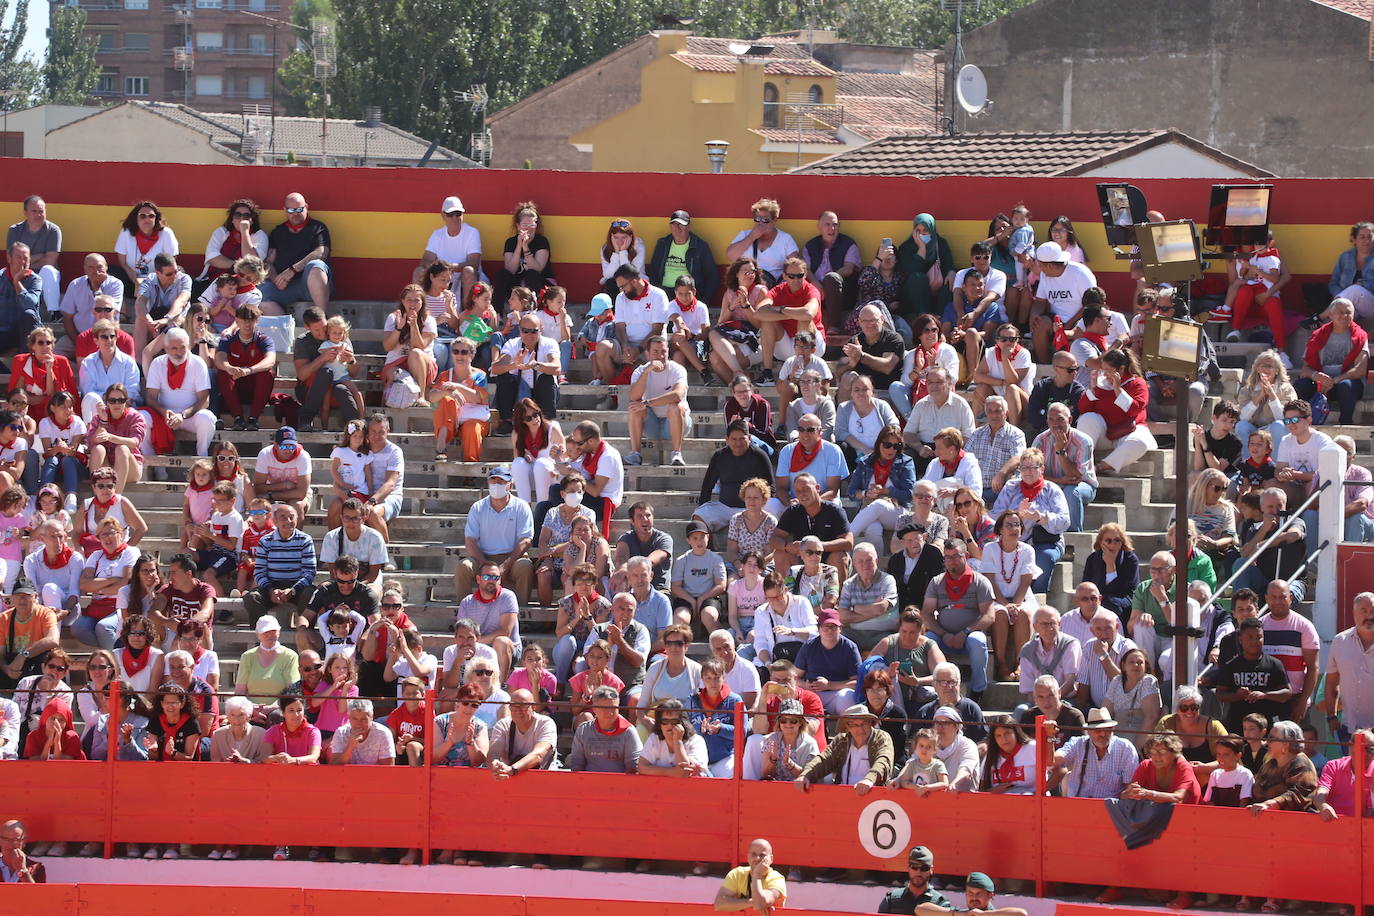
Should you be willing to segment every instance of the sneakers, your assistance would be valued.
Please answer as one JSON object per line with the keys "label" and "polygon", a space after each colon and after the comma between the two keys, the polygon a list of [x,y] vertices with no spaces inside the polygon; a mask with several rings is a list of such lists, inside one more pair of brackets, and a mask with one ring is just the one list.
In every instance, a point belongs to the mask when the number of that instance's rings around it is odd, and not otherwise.
{"label": "sneakers", "polygon": [[288,846],[277,846],[273,854],[273,861],[284,861],[289,859],[290,854]]}
{"label": "sneakers", "polygon": [[1233,310],[1231,306],[1224,304],[1208,311],[1210,315],[1209,320],[1215,322],[1229,322],[1232,318],[1233,314]]}
{"label": "sneakers", "polygon": [[1227,333],[1225,337],[1225,342],[1230,343],[1239,343],[1242,338],[1241,334],[1237,329],[1233,329]]}
{"label": "sneakers", "polygon": [[142,847],[137,844],[126,844],[126,858],[142,858]]}
{"label": "sneakers", "polygon": [[239,858],[239,853],[237,849],[232,847],[225,849],[221,858],[224,860],[235,860]]}
{"label": "sneakers", "polygon": [[146,860],[152,860],[160,858],[160,851],[156,845],[150,847],[143,853],[143,858]]}
{"label": "sneakers", "polygon": [[50,857],[65,857],[67,854],[67,844],[64,842],[59,842],[51,845],[48,849],[46,855]]}
{"label": "sneakers", "polygon": [[207,858],[211,860],[220,860],[223,854],[223,850],[217,846],[207,854]]}
{"label": "sneakers", "polygon": [[775,384],[776,380],[775,375],[772,369],[765,368],[760,371],[757,382],[760,385],[764,385]]}
{"label": "sneakers", "polygon": [[613,410],[617,404],[615,395],[607,395],[596,402],[594,409],[600,411],[606,411]]}
{"label": "sneakers", "polygon": [[670,455],[669,462],[670,465],[676,467],[685,467],[685,461],[680,451],[672,451]]}
{"label": "sneakers", "polygon": [[260,427],[258,421],[252,417],[246,420],[246,431],[259,431]]}
{"label": "sneakers", "polygon": [[706,369],[701,371],[701,378],[704,385],[708,387],[719,387],[723,384],[717,377],[711,369]]}
{"label": "sneakers", "polygon": [[75,515],[78,510],[78,501],[75,492],[66,494],[64,498],[64,510],[70,515]]}
{"label": "sneakers", "polygon": [[177,847],[170,846],[163,852],[162,857],[165,860],[174,860],[180,857]]}
{"label": "sneakers", "polygon": [[102,846],[98,843],[92,842],[84,845],[77,854],[82,857],[92,857],[100,854]]}
{"label": "sneakers", "polygon": [[594,378],[588,382],[588,385],[594,387],[599,387],[605,385],[605,383],[602,379],[598,378]]}
{"label": "sneakers", "polygon": [[623,460],[623,464],[627,466],[638,466],[642,465],[643,461],[641,453],[638,451],[631,451],[624,456]]}
{"label": "sneakers", "polygon": [[232,425],[232,431],[245,431],[247,428],[247,420],[244,418],[237,418]]}
{"label": "sneakers", "polygon": [[556,377],[556,384],[561,386],[568,384],[568,377],[564,374],[559,373]]}

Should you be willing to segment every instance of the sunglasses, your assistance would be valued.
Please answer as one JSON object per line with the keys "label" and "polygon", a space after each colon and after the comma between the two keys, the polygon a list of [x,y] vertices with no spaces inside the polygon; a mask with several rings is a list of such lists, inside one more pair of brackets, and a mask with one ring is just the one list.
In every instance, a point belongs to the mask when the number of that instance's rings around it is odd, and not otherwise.
{"label": "sunglasses", "polygon": [[1178,711],[1200,711],[1200,704],[1192,703],[1185,703],[1178,706]]}
{"label": "sunglasses", "polygon": [[525,418],[526,422],[537,421],[542,420],[543,416],[541,413],[534,413],[529,415]]}
{"label": "sunglasses", "polygon": [[630,229],[630,223],[626,220],[615,220],[610,223],[610,228],[614,230],[619,229],[627,230]]}
{"label": "sunglasses", "polygon": [[669,646],[684,647],[689,644],[684,640],[665,640],[664,645]]}
{"label": "sunglasses", "polygon": [[972,506],[973,502],[970,500],[963,501],[956,501],[954,504],[956,508],[966,508]]}
{"label": "sunglasses", "polygon": [[138,214],[138,219],[142,220],[147,219],[151,220],[157,218],[159,214],[145,212]]}
{"label": "sunglasses", "polygon": [[108,482],[98,483],[94,484],[94,489],[114,489],[116,484]]}
{"label": "sunglasses", "polygon": [[773,217],[769,216],[753,216],[753,222],[761,224],[768,224],[773,222]]}
{"label": "sunglasses", "polygon": [[403,605],[400,603],[384,603],[379,606],[383,609],[400,609]]}
{"label": "sunglasses", "polygon": [[354,585],[358,581],[356,577],[347,579],[339,578],[335,578],[334,581],[337,585]]}
{"label": "sunglasses", "polygon": [[539,328],[527,328],[523,327],[519,329],[521,334],[537,334],[541,331]]}
{"label": "sunglasses", "polygon": [[127,635],[130,637],[138,636],[147,637],[149,633],[145,630],[139,630],[135,631],[130,631]]}
{"label": "sunglasses", "polygon": [[247,514],[250,516],[264,516],[268,514],[267,510],[263,509],[258,509],[254,510],[249,510]]}
{"label": "sunglasses", "polygon": [[458,210],[456,211],[451,211],[443,214],[445,218],[460,218],[464,215],[464,211]]}
{"label": "sunglasses", "polygon": [[999,335],[997,339],[1000,342],[1014,342],[1020,339],[1016,336],[1010,335]]}
{"label": "sunglasses", "polygon": [[926,865],[909,864],[909,870],[924,872],[930,872],[933,870],[932,866]]}
{"label": "sunglasses", "polygon": [[471,709],[480,709],[482,703],[474,701],[465,701],[460,703],[461,706]]}
{"label": "sunglasses", "polygon": [[232,214],[234,218],[240,218],[253,219],[253,213],[249,211],[236,211]]}
{"label": "sunglasses", "polygon": [[879,442],[878,446],[879,448],[888,449],[895,449],[899,447],[899,443],[889,441]]}
{"label": "sunglasses", "polygon": [[786,277],[790,279],[800,279],[804,278],[805,274],[803,273],[789,273],[791,272],[785,274]]}
{"label": "sunglasses", "polygon": [[823,553],[823,551],[814,549],[807,549],[802,551],[804,555],[811,556],[821,556]]}
{"label": "sunglasses", "polygon": [[52,664],[48,664],[44,666],[46,670],[65,672],[69,670],[69,666],[65,665]]}
{"label": "sunglasses", "polygon": [[816,426],[806,426],[804,427],[799,427],[799,432],[820,432],[822,427]]}
{"label": "sunglasses", "polygon": [[303,213],[306,211],[306,207],[302,206],[300,207],[288,207],[284,209],[287,214],[294,214]]}
{"label": "sunglasses", "polygon": [[[470,349],[455,349],[452,352],[455,356],[459,355],[468,356],[473,356],[474,351]],[[354,433],[361,430],[353,430]]]}
{"label": "sunglasses", "polygon": [[483,573],[478,577],[483,581],[499,581],[501,577],[500,574]]}
{"label": "sunglasses", "polygon": [[490,669],[481,669],[479,670],[474,670],[474,674],[481,676],[492,676],[496,673]]}
{"label": "sunglasses", "polygon": [[311,666],[302,666],[300,670],[308,672],[312,672],[320,670],[324,667],[322,664],[318,664]]}
{"label": "sunglasses", "polygon": [[1291,426],[1296,425],[1306,418],[1300,417],[1285,417],[1282,422],[1286,426]]}
{"label": "sunglasses", "polygon": [[106,403],[111,405],[116,404],[124,404],[128,403],[129,398],[107,398]]}

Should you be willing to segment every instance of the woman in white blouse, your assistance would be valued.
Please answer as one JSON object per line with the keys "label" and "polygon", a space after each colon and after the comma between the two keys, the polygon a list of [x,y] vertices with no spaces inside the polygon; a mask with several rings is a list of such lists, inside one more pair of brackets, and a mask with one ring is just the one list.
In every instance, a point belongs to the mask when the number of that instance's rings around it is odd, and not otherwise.
{"label": "woman in white blouse", "polygon": [[994,667],[997,681],[1009,680],[1016,667],[1019,650],[1029,640],[1031,632],[1031,616],[1038,604],[1031,589],[1033,580],[1039,573],[1032,546],[1022,541],[1023,521],[1014,510],[1006,510],[994,521],[996,539],[984,546],[979,570],[993,584],[996,597],[993,605],[994,617],[992,628]]}
{"label": "woman in white blouse", "polygon": [[163,214],[155,203],[145,200],[135,204],[124,219],[114,247],[119,263],[129,282],[125,286],[126,291],[135,290],[141,281],[153,271],[153,261],[157,254],[166,254],[173,257],[179,254],[179,244],[173,231],[165,224]]}
{"label": "woman in white blouse", "polygon": [[947,502],[958,489],[965,487],[980,494],[984,486],[983,473],[976,454],[964,450],[965,439],[961,431],[954,427],[946,427],[937,432],[933,441],[935,460],[930,462],[922,479],[936,484],[939,498]]}
{"label": "woman in white blouse", "polygon": [[852,468],[857,458],[871,453],[878,437],[885,427],[900,424],[890,405],[875,398],[873,382],[868,376],[856,375],[851,386],[851,400],[841,405],[838,412],[835,429],[835,440],[846,454],[846,458]]}
{"label": "woman in white blouse", "polygon": [[600,252],[602,273],[601,277],[602,291],[614,299],[619,291],[614,281],[614,272],[626,264],[634,265],[643,275],[645,271],[645,245],[642,239],[638,238],[630,221],[625,219],[615,219],[609,225],[606,238]]}
{"label": "woman in white blouse", "polygon": [[1287,432],[1283,422],[1283,405],[1298,397],[1276,350],[1269,349],[1255,357],[1245,383],[1238,391],[1240,419],[1236,426],[1235,433],[1242,445],[1241,459],[1249,458],[1249,436],[1255,429],[1268,429],[1276,446]]}
{"label": "woman in white blouse", "polygon": [[1017,426],[1027,405],[1035,374],[1035,365],[1030,351],[1020,344],[1021,335],[1017,326],[1009,321],[997,329],[994,346],[985,350],[983,357],[970,380],[975,384],[968,400],[975,416],[981,415],[984,400],[995,394],[1001,395],[1007,402],[1007,423]]}

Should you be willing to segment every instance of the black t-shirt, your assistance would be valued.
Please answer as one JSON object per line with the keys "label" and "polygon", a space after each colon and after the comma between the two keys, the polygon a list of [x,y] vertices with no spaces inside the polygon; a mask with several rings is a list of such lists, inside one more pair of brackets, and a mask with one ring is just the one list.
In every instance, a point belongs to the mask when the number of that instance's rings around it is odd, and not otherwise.
{"label": "black t-shirt", "polygon": [[[1305,538],[1301,537],[1291,542],[1274,544],[1256,557],[1253,567],[1270,580],[1277,579],[1289,580],[1302,563],[1306,555]],[[1241,530],[1241,544],[1248,543],[1264,523],[1262,519],[1258,521],[1246,521]],[[1306,526],[1302,519],[1298,517],[1284,534],[1296,530],[1306,534]],[[1290,513],[1284,512],[1278,516],[1280,526],[1288,519]]]}
{"label": "black t-shirt", "polygon": [[1239,473],[1239,480],[1246,482],[1252,487],[1262,487],[1267,480],[1274,478],[1277,472],[1276,464],[1270,456],[1262,464],[1256,465],[1249,460],[1239,462],[1237,466]]}
{"label": "black t-shirt", "polygon": [[[1288,688],[1290,684],[1287,674],[1281,662],[1271,656],[1262,654],[1258,660],[1249,660],[1240,654],[1217,666],[1216,681],[1218,689],[1245,688],[1266,693]],[[1264,714],[1270,723],[1286,714],[1289,706],[1287,702],[1266,700],[1255,702],[1230,702],[1225,722],[1229,731],[1238,735],[1242,733],[1241,727],[1244,716],[1253,713]]]}
{"label": "black t-shirt", "polygon": [[796,504],[787,508],[778,520],[776,530],[785,533],[789,540],[799,540],[808,535],[814,535],[824,542],[834,540],[851,531],[845,514],[838,504],[822,500],[819,511],[812,517],[801,504]]}
{"label": "black t-shirt", "polygon": [[1077,420],[1079,400],[1086,389],[1075,379],[1065,386],[1055,386],[1053,376],[1038,379],[1032,386],[1024,422],[1028,442],[1048,428],[1047,417],[1048,408],[1054,403],[1062,403],[1069,407],[1073,419]]}
{"label": "black t-shirt", "polygon": [[[275,251],[273,266],[279,272],[300,262],[311,252],[320,246],[331,247],[329,232],[325,224],[310,217],[300,231],[294,233],[285,222],[274,228],[269,237],[269,248]],[[329,260],[327,253],[324,260]]]}
{"label": "black t-shirt", "polygon": [[1222,470],[1227,476],[1235,473],[1239,466],[1242,444],[1233,432],[1220,439],[1214,439],[1209,429],[1204,435],[1204,445],[1215,457],[1228,463]]}
{"label": "black t-shirt", "polygon": [[877,358],[883,358],[895,353],[898,358],[892,370],[884,375],[865,363],[855,368],[856,373],[871,377],[878,392],[882,391],[893,382],[901,378],[905,348],[902,338],[895,331],[882,327],[877,342],[869,343],[862,333],[855,337],[864,353]]}
{"label": "black t-shirt", "polygon": [[372,591],[360,582],[353,587],[352,593],[346,596],[341,593],[335,583],[331,581],[317,588],[308,605],[309,609],[321,614],[327,613],[340,606],[344,606],[349,610],[360,614],[367,619],[378,610],[377,600]]}
{"label": "black t-shirt", "polygon": [[[532,255],[537,252],[543,250],[550,252],[550,256],[542,272],[545,277],[553,277],[551,270],[552,266],[551,247],[546,237],[541,234],[535,234],[530,240],[526,247],[527,255]],[[510,236],[505,243],[503,252],[509,254],[516,250],[517,236]],[[527,263],[523,269],[529,269],[533,266]],[[499,308],[505,309],[505,303],[500,303]]]}
{"label": "black t-shirt", "polygon": [[[1054,721],[1059,728],[1058,734],[1054,743],[1055,747],[1062,747],[1070,738],[1080,734],[1085,722],[1083,714],[1077,709],[1065,702],[1061,704],[1060,711]],[[1037,706],[1032,705],[1020,714],[1019,723],[1024,727],[1029,727],[1033,732],[1036,719],[1040,712]]]}

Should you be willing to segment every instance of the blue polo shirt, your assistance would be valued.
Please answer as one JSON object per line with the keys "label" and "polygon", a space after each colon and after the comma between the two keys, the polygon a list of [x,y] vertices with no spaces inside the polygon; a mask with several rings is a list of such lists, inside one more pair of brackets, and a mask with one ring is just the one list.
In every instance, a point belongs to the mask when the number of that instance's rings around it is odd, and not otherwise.
{"label": "blue polo shirt", "polygon": [[829,681],[841,682],[856,678],[861,661],[858,647],[851,639],[841,635],[835,647],[827,649],[823,644],[819,635],[806,642],[799,651],[794,663],[796,667],[805,671],[805,680],[825,679]]}
{"label": "blue polo shirt", "polygon": [[491,497],[487,495],[471,506],[466,519],[464,532],[465,538],[474,538],[484,555],[510,554],[520,539],[533,539],[533,521],[531,508],[524,500],[511,496],[504,509],[498,510],[492,505]]}

